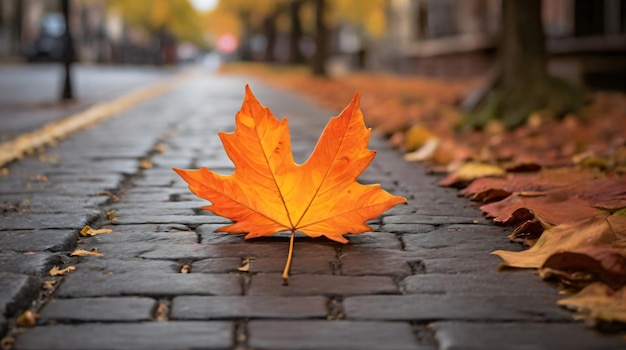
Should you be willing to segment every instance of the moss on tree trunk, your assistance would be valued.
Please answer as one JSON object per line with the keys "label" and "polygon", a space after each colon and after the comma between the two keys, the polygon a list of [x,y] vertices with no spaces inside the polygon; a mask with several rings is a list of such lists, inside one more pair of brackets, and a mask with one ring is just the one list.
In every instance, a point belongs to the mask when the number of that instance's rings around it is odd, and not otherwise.
{"label": "moss on tree trunk", "polygon": [[506,127],[513,128],[525,122],[529,115],[536,111],[548,111],[552,114],[559,116],[578,110],[584,101],[584,93],[580,88],[562,79],[550,76],[547,70],[547,56],[541,16],[541,0],[507,0],[502,2],[502,32],[495,77],[472,106],[463,122],[464,126],[480,128],[493,119],[500,119]]}

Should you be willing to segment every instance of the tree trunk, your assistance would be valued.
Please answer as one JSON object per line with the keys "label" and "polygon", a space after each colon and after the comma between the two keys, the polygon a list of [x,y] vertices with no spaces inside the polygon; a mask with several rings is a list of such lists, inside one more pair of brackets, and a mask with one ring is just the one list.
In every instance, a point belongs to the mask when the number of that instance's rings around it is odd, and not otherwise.
{"label": "tree trunk", "polygon": [[278,10],[277,10],[267,16],[264,20],[264,27],[266,40],[265,55],[264,60],[267,62],[275,62],[275,51],[277,35],[276,21],[278,14]]}
{"label": "tree trunk", "polygon": [[252,61],[252,52],[251,43],[252,31],[251,16],[248,11],[241,11],[239,15],[243,31],[240,48],[240,59],[243,61]]}
{"label": "tree trunk", "polygon": [[499,119],[509,128],[515,127],[525,122],[529,115],[538,111],[542,111],[559,116],[576,111],[585,100],[582,90],[563,80],[549,75],[547,69],[547,55],[541,15],[541,0],[504,0],[502,4],[502,14],[501,35],[495,73],[493,79],[472,106],[463,123],[467,126],[480,128],[493,119]]}
{"label": "tree trunk", "polygon": [[545,45],[545,39],[541,17],[541,0],[513,0],[511,1],[503,1],[502,26],[502,33],[499,53],[500,57],[499,61],[502,77],[503,86],[514,86],[521,80],[541,80],[547,78],[547,57]]}
{"label": "tree trunk", "polygon": [[315,26],[316,30],[315,43],[315,52],[312,63],[312,68],[314,76],[326,76],[327,74],[325,66],[328,56],[328,30],[324,16],[325,14],[326,0],[315,0]]}
{"label": "tree trunk", "polygon": [[301,22],[300,12],[302,1],[298,0],[290,2],[290,13],[291,29],[289,39],[289,57],[288,62],[292,64],[299,64],[305,62],[305,58],[301,50],[300,46],[300,42],[303,35],[302,23]]}

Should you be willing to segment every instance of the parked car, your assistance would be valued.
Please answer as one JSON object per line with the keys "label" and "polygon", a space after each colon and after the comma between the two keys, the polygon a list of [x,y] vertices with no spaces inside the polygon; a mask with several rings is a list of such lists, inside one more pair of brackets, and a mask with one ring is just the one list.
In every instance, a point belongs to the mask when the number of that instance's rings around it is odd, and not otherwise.
{"label": "parked car", "polygon": [[43,16],[40,23],[40,29],[38,37],[29,45],[26,51],[27,60],[32,62],[41,61],[60,61],[62,58],[64,46],[63,36],[65,32],[65,22],[63,16],[58,13],[50,13]]}

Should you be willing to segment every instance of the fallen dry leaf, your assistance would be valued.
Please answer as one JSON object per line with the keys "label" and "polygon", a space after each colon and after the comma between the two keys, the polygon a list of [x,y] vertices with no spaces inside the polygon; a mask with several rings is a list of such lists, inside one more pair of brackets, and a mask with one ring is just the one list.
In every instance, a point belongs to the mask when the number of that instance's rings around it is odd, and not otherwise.
{"label": "fallen dry leaf", "polygon": [[19,327],[32,327],[36,326],[39,315],[29,310],[25,310],[17,319],[16,322]]}
{"label": "fallen dry leaf", "polygon": [[405,161],[415,162],[419,162],[424,161],[431,159],[435,156],[437,150],[441,142],[437,139],[433,138],[424,143],[420,148],[412,152],[406,153],[403,157]]}
{"label": "fallen dry leaf", "polygon": [[69,272],[76,270],[76,267],[74,266],[69,266],[63,269],[59,269],[59,267],[58,266],[54,266],[49,272],[49,275],[55,277],[53,276],[57,276],[61,275],[62,276],[68,273]]}
{"label": "fallen dry leaf", "polygon": [[44,289],[46,289],[50,290],[54,289],[55,285],[57,281],[55,280],[47,280],[43,282]]}
{"label": "fallen dry leaf", "polygon": [[567,224],[561,224],[543,232],[543,233],[534,246],[527,250],[519,252],[497,250],[491,253],[499,256],[505,261],[500,265],[504,267],[531,268],[540,268],[552,254],[567,251],[572,251],[582,247],[597,245],[610,245],[621,247],[626,246],[626,217],[618,215],[599,215],[576,222]]}
{"label": "fallen dry leaf", "polygon": [[96,248],[92,248],[91,250],[79,249],[74,250],[70,255],[71,256],[87,256],[91,255],[96,256],[103,256],[103,254],[99,252],[98,251]]}
{"label": "fallen dry leaf", "polygon": [[242,265],[236,270],[243,272],[249,272],[251,261],[251,259],[249,258],[244,258],[242,261]]}
{"label": "fallen dry leaf", "polygon": [[607,245],[599,246],[587,246],[571,251],[558,252],[550,256],[544,263],[539,272],[543,279],[556,279],[565,284],[580,288],[586,286],[591,281],[596,281],[601,282],[616,290],[626,285],[626,250],[622,248],[618,248]]}
{"label": "fallen dry leaf", "polygon": [[532,247],[536,242],[544,231],[544,230],[553,227],[542,222],[536,218],[528,220],[519,225],[519,226],[507,237],[513,241],[522,243],[528,247]]}
{"label": "fallen dry leaf", "polygon": [[556,225],[570,222],[603,214],[607,214],[607,211],[595,208],[586,201],[576,196],[572,196],[567,192],[533,193],[519,192],[521,193],[515,193],[502,200],[481,206],[480,209],[489,217],[493,217],[494,222],[509,224],[516,224],[536,218],[550,225]]}
{"label": "fallen dry leaf", "polygon": [[118,217],[115,216],[115,214],[117,210],[113,209],[106,212],[107,217],[110,221],[114,221],[118,220]]}
{"label": "fallen dry leaf", "polygon": [[167,304],[163,303],[159,303],[159,304],[156,310],[156,314],[155,317],[156,321],[167,321],[168,319],[168,315],[169,307]]}
{"label": "fallen dry leaf", "polygon": [[80,232],[81,236],[94,236],[100,234],[107,233],[111,233],[112,229],[105,228],[101,229],[93,229],[88,225],[87,225],[82,228]]}
{"label": "fallen dry leaf", "polygon": [[598,281],[589,285],[576,294],[567,298],[557,301],[557,304],[566,307],[577,310],[577,318],[584,319],[592,326],[599,322],[619,322],[626,323],[626,286],[616,291]]}
{"label": "fallen dry leaf", "polygon": [[236,129],[234,133],[219,133],[226,152],[235,165],[235,172],[228,176],[217,174],[205,168],[197,170],[174,169],[189,185],[190,190],[200,197],[208,200],[213,204],[202,208],[231,219],[234,223],[216,231],[232,233],[247,233],[246,239],[270,235],[282,231],[291,231],[290,252],[292,251],[293,238],[296,230],[312,237],[324,236],[337,242],[348,243],[342,235],[350,233],[355,234],[371,231],[364,221],[378,217],[383,211],[407,200],[390,194],[377,185],[361,185],[356,180],[373,159],[375,152],[367,149],[370,132],[364,125],[363,116],[359,108],[359,93],[355,95],[349,105],[336,117],[331,119],[324,130],[312,154],[304,164],[299,165],[294,162],[291,150],[290,137],[286,119],[280,121],[256,100],[250,89],[246,86],[246,95],[240,111],[236,117]]}
{"label": "fallen dry leaf", "polygon": [[164,153],[167,149],[167,144],[163,143],[159,143],[154,147],[154,151],[158,153]]}
{"label": "fallen dry leaf", "polygon": [[144,159],[140,161],[139,166],[142,169],[151,169],[153,166],[152,162],[150,160]]}
{"label": "fallen dry leaf", "polygon": [[422,125],[416,124],[410,127],[404,134],[404,150],[411,152],[419,149],[423,147],[429,141],[437,139],[436,135],[432,133],[429,129]]}
{"label": "fallen dry leaf", "polygon": [[468,162],[464,164],[457,170],[444,179],[439,184],[442,186],[452,186],[456,187],[459,186],[463,187],[468,183],[476,178],[489,177],[495,177],[505,175],[505,170],[498,166],[490,164],[475,162]]}

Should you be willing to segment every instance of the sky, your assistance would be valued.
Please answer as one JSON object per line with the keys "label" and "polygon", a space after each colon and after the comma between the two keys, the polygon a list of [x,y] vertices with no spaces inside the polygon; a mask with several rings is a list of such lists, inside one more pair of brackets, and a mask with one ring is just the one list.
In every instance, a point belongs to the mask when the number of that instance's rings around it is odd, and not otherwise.
{"label": "sky", "polygon": [[200,11],[206,11],[210,10],[216,6],[218,1],[219,0],[191,0],[192,5],[197,9]]}

